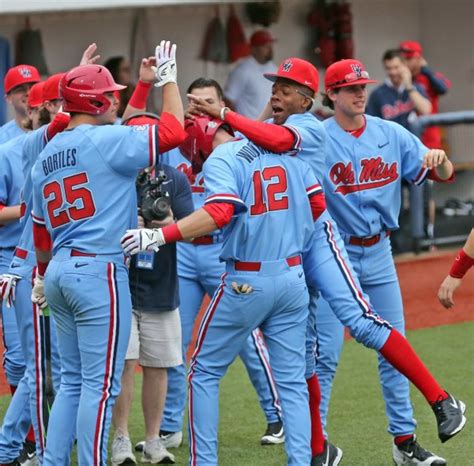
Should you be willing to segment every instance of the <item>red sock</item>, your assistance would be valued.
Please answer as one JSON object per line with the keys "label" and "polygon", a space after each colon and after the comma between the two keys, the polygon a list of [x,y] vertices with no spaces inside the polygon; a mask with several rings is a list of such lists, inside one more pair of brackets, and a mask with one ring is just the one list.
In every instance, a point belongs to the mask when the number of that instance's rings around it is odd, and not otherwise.
{"label": "red sock", "polygon": [[12,395],[14,394],[17,388],[17,386],[16,385],[12,385],[10,384],[9,386],[11,394]]}
{"label": "red sock", "polygon": [[383,357],[394,366],[397,370],[408,378],[420,391],[431,405],[436,402],[447,398],[446,392],[442,389],[434,378],[417,355],[405,337],[403,337],[397,330],[392,329],[389,337],[385,344],[380,351]]}
{"label": "red sock", "polygon": [[394,442],[397,446],[404,442],[405,441],[409,439],[413,438],[414,434],[408,434],[410,435],[406,435],[396,436],[394,438]]}
{"label": "red sock", "polygon": [[309,401],[311,420],[311,448],[313,457],[322,453],[324,449],[324,444],[325,440],[323,432],[320,414],[320,406],[321,396],[319,384],[316,374],[315,373],[312,377],[306,380],[309,394]]}
{"label": "red sock", "polygon": [[34,430],[32,425],[31,424],[28,432],[26,436],[26,441],[33,443],[35,443],[35,437]]}

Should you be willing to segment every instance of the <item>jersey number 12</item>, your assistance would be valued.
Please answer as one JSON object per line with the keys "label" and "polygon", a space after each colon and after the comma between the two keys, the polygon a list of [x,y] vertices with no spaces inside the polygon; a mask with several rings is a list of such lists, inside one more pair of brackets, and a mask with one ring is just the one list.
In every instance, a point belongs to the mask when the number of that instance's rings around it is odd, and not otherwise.
{"label": "jersey number 12", "polygon": [[[267,167],[262,170],[256,170],[253,174],[254,198],[254,202],[250,209],[250,215],[261,215],[271,211],[284,210],[288,209],[288,196],[283,194],[287,191],[288,185],[286,172],[284,168],[280,166],[275,166],[271,167]],[[271,183],[266,184],[266,188],[264,188],[264,181]],[[267,192],[265,197],[264,189]]]}
{"label": "jersey number 12", "polygon": [[[80,220],[91,217],[95,214],[96,209],[91,191],[85,187],[80,186],[88,183],[88,178],[85,172],[80,173],[64,178],[61,183],[58,181],[53,181],[45,185],[43,189],[43,194],[45,199],[50,198],[47,203],[48,214],[52,228],[57,228],[70,222]],[[64,204],[65,200],[69,206],[61,209]],[[76,206],[79,200],[82,206]]]}

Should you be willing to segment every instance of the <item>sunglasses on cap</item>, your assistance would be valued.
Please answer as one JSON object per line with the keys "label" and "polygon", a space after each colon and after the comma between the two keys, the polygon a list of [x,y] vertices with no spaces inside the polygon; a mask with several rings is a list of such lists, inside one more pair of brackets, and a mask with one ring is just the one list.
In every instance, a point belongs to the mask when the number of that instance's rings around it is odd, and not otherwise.
{"label": "sunglasses on cap", "polygon": [[338,85],[351,83],[357,81],[361,79],[370,79],[370,76],[368,72],[364,70],[365,71],[360,71],[359,73],[353,72],[350,73],[345,75],[343,80],[337,81],[333,83],[330,84],[329,87],[338,86]]}

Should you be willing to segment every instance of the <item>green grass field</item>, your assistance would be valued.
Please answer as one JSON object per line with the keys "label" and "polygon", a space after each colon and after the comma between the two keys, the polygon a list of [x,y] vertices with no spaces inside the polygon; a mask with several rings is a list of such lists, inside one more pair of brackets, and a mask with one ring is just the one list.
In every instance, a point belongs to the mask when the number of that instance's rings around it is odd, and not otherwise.
{"label": "green grass field", "polygon": [[[345,346],[340,366],[335,381],[328,429],[331,440],[345,451],[342,466],[388,466],[393,464],[391,457],[391,438],[386,432],[387,423],[377,375],[375,354],[350,340]],[[266,427],[265,420],[242,364],[238,360],[230,369],[221,386],[219,453],[220,464],[225,465],[265,466],[284,465],[286,457],[282,446],[261,447],[259,440]],[[468,405],[467,416],[474,407],[474,322],[408,332],[409,339],[419,354],[444,386]],[[434,415],[422,396],[412,388],[412,399],[418,424],[417,435],[423,446],[434,451],[447,459],[450,466],[474,466],[474,421],[469,421],[461,434],[445,444],[441,444],[437,437]],[[133,443],[143,438],[142,419],[137,395],[130,427]],[[174,450],[178,464],[187,464],[187,442],[180,449]],[[2,397],[1,402],[1,414],[6,408],[9,397]],[[142,381],[137,376],[137,390]]]}

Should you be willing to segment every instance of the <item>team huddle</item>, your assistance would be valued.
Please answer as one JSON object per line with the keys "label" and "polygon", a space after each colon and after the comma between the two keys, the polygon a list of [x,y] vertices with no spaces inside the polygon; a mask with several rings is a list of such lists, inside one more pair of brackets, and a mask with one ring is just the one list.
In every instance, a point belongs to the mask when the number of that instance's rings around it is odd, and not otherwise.
{"label": "team huddle", "polygon": [[[374,83],[360,60],[340,60],[327,68],[324,80],[324,102],[335,114],[322,123],[310,112],[320,87],[318,71],[309,61],[290,57],[265,77],[273,83],[267,106],[256,121],[226,107],[217,81],[198,78],[188,88],[189,104],[185,112],[177,83],[176,45],[162,40],[154,56],[142,59],[139,82],[118,125],[116,119],[121,87],[105,67],[96,64],[95,47],[86,50],[79,66],[42,81],[34,68],[23,64],[8,71],[5,88],[15,106],[15,89],[26,85],[28,132],[13,121],[0,129],[1,204],[0,265],[6,376],[14,393],[0,432],[0,464],[69,466],[75,441],[80,466],[106,466],[109,428],[113,423],[112,465],[136,464],[127,429],[127,394],[134,367],[127,362],[139,360],[144,367],[144,384],[155,359],[162,359],[167,389],[156,417],[147,418],[142,462],[154,464],[176,462],[169,450],[181,444],[184,413],[187,399],[189,459],[190,465],[216,465],[220,380],[238,355],[244,362],[268,423],[262,444],[285,443],[288,465],[339,465],[344,452],[328,440],[325,431],[329,397],[342,341],[336,332],[318,335],[317,320],[328,311],[342,330],[346,326],[356,341],[378,352],[380,376],[393,445],[392,458],[396,464],[447,465],[446,460],[422,447],[417,441],[408,381],[413,383],[433,409],[441,442],[445,442],[464,429],[465,404],[443,389],[404,337],[403,307],[390,244],[390,232],[398,228],[402,179],[417,185],[429,179],[439,182],[454,182],[454,168],[443,150],[429,149],[403,126],[365,114],[368,84]],[[179,276],[179,300],[171,295],[168,309],[156,324],[173,334],[173,344],[160,342],[152,335],[140,335],[140,350],[134,348],[135,328],[145,328],[145,308],[155,306],[153,294],[138,307],[139,278],[158,269],[165,250],[171,257],[163,266]],[[186,356],[200,305],[206,293],[212,298],[199,325],[186,379]],[[146,114],[146,103],[152,83],[162,90],[162,115]],[[165,200],[174,196],[160,191],[171,181],[181,187],[171,210]]]}

